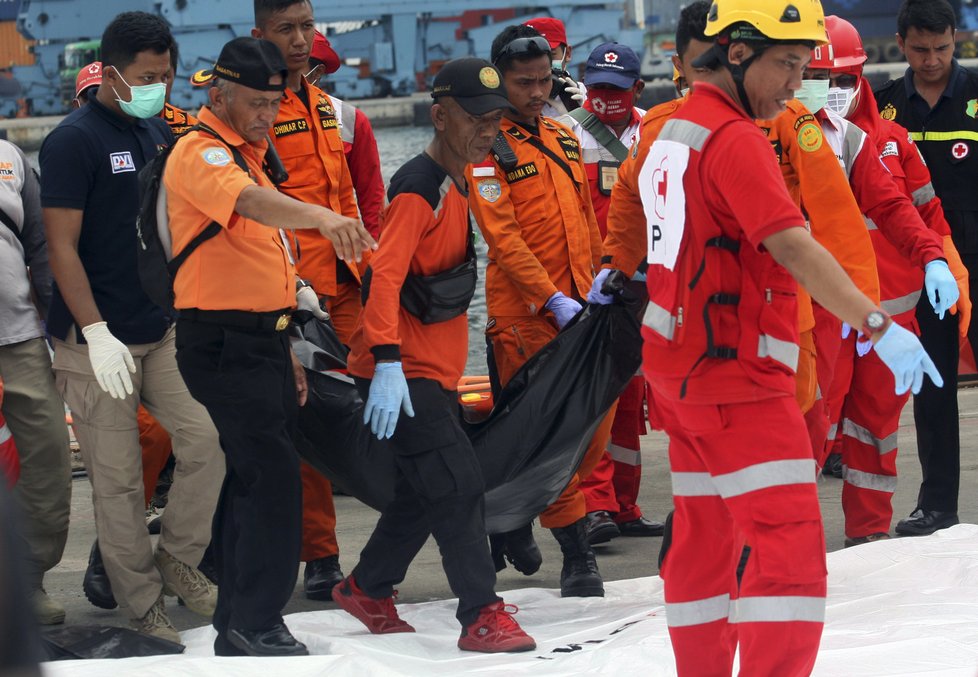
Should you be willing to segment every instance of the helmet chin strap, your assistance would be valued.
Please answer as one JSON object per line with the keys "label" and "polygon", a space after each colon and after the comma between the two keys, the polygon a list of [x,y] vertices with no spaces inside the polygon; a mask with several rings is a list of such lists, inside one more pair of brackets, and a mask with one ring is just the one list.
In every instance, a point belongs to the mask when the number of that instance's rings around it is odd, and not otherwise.
{"label": "helmet chin strap", "polygon": [[752,120],[756,117],[748,97],[744,82],[747,69],[758,57],[762,55],[767,46],[762,44],[752,47],[754,51],[748,58],[738,64],[730,63],[728,55],[728,47],[715,43],[712,49],[715,51],[715,55],[731,74],[735,84],[740,102],[746,113]]}

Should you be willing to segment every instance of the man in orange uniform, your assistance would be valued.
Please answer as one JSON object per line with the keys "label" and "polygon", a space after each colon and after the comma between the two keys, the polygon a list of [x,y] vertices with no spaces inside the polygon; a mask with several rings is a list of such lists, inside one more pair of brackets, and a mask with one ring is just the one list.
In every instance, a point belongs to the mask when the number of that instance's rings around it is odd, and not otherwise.
{"label": "man in orange uniform", "polygon": [[[601,244],[578,140],[563,126],[540,115],[549,94],[551,49],[547,41],[529,26],[509,26],[492,43],[492,60],[502,73],[514,112],[507,112],[490,160],[471,166],[467,173],[472,190],[468,202],[490,249],[486,275],[487,333],[498,382],[504,386],[521,366],[577,314],[600,260]],[[562,549],[561,596],[603,596],[603,585],[592,548],[586,539],[586,501],[579,487],[580,477],[588,476],[604,451],[614,416],[611,410],[594,435],[584,460],[566,490],[541,516],[541,525],[552,530]],[[502,549],[518,569],[529,575],[538,569],[541,561],[529,526],[502,537]]]}
{"label": "man in orange uniform", "polygon": [[[436,134],[423,153],[406,162],[392,177],[381,245],[368,270],[366,306],[354,338],[348,367],[365,402],[364,419],[378,439],[392,448],[396,473],[394,498],[383,511],[353,573],[333,591],[333,599],[376,634],[414,632],[414,628],[399,618],[393,603],[394,586],[403,580],[409,565],[430,535],[437,541],[448,582],[459,600],[456,616],[463,628],[457,646],[463,650],[491,653],[532,650],[536,644],[511,617],[514,610],[494,593],[495,575],[486,538],[483,477],[473,447],[459,424],[457,386],[466,362],[468,329],[466,311],[477,282],[475,254],[466,198],[465,166],[485,159],[508,104],[498,71],[483,59],[463,58],[446,63],[433,82],[431,118]],[[397,424],[402,407],[407,417]]]}
{"label": "man in orange uniform", "polygon": [[301,541],[301,509],[299,459],[292,438],[297,412],[306,395],[304,373],[291,352],[286,329],[296,301],[294,265],[289,240],[281,228],[314,229],[332,241],[343,260],[354,260],[375,243],[359,222],[317,205],[301,202],[277,192],[263,170],[268,135],[276,119],[287,73],[285,61],[274,43],[243,36],[226,43],[213,70],[215,78],[198,122],[208,128],[190,132],[173,148],[163,175],[174,252],[182,250],[213,221],[221,226],[220,232],[193,251],[177,272],[174,281],[175,307],[180,310],[177,326],[177,364],[192,396],[206,407],[220,434],[227,470],[213,525],[213,544],[220,588],[213,624],[217,632],[214,648],[216,655],[294,655],[307,653],[306,647],[291,636],[280,615],[294,588]]}
{"label": "man in orange uniform", "polygon": [[[301,201],[323,206],[354,219],[359,215],[351,175],[344,156],[344,149],[332,103],[326,94],[305,79],[315,32],[312,4],[306,0],[258,0],[255,4],[255,26],[251,35],[271,41],[282,51],[289,71],[285,90],[271,138],[290,177],[278,187],[283,193]],[[301,468],[303,487],[303,544],[301,560],[306,562],[303,578],[305,594],[310,600],[329,600],[332,589],[343,577],[335,531],[336,517],[331,484],[321,473],[303,461]],[[360,275],[356,264],[339,261],[331,243],[314,230],[297,234],[300,250],[297,263],[298,273],[325,302],[339,339],[348,345],[362,309],[360,298]],[[315,298],[309,290],[299,292]]]}
{"label": "man in orange uniform", "polygon": [[[795,399],[794,366],[798,352],[796,276],[822,304],[867,331],[896,376],[896,390],[919,389],[925,373],[939,382],[939,376],[914,336],[891,322],[855,287],[829,253],[809,236],[802,215],[788,194],[768,142],[753,120],[775,118],[798,89],[811,46],[825,42],[824,20],[819,2],[791,3],[784,0],[714,0],[705,33],[716,37],[713,48],[695,63],[716,71],[695,85],[688,101],[652,139],[643,135],[634,150],[639,208],[629,201],[609,212],[609,229],[616,218],[647,223],[649,305],[643,322],[644,368],[670,439],[669,452],[676,512],[671,549],[663,565],[667,619],[679,675],[730,674],[739,644],[741,670],[746,674],[808,674],[814,664],[824,620],[826,581],[824,541],[815,485],[815,468],[803,420]],[[744,536],[754,549],[739,586],[736,573]],[[600,289],[601,273],[590,296]]]}

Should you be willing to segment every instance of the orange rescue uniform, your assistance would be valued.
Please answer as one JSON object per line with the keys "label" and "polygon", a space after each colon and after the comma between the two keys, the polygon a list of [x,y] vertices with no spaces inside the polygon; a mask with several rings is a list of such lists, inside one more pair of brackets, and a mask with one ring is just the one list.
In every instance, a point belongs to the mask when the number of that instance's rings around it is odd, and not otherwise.
{"label": "orange rescue uniform", "polygon": [[[581,299],[591,287],[595,271],[600,264],[601,238],[594,214],[579,142],[565,126],[546,118],[537,118],[536,129],[505,119],[501,133],[515,154],[516,162],[505,166],[498,156],[466,169],[470,187],[469,205],[490,249],[486,275],[487,329],[499,382],[504,385],[522,365],[557,334],[556,323],[543,306],[557,290],[572,298]],[[593,437],[582,464],[564,493],[540,517],[544,528],[563,528],[582,518],[586,510],[584,494],[579,490],[580,478],[588,476],[602,456],[615,413],[611,410]]]}

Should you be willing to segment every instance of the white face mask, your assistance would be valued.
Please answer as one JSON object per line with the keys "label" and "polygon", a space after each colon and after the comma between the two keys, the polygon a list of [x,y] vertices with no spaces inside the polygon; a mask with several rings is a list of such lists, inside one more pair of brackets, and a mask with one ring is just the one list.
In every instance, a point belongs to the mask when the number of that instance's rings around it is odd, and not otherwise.
{"label": "white face mask", "polygon": [[856,90],[852,88],[843,88],[833,87],[828,90],[828,95],[826,105],[829,109],[841,116],[847,118],[855,107],[858,98]]}
{"label": "white face mask", "polygon": [[810,112],[815,113],[825,107],[829,90],[829,80],[814,80],[806,79],[802,81],[802,87],[794,93],[795,98],[802,102]]}
{"label": "white face mask", "polygon": [[691,88],[687,87],[680,90],[680,98],[686,97],[690,90],[690,89]]}

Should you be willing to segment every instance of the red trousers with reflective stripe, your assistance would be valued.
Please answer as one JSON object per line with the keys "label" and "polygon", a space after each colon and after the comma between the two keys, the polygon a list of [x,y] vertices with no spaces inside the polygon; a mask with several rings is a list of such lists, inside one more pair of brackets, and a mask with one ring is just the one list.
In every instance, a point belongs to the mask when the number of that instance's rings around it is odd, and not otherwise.
{"label": "red trousers with reflective stripe", "polygon": [[816,373],[818,385],[818,396],[809,411],[803,412],[810,439],[812,452],[819,469],[824,465],[828,450],[826,446],[830,425],[826,399],[831,391],[835,368],[841,344],[841,321],[817,304],[813,302],[813,309],[816,322],[813,334],[816,362]]}
{"label": "red trousers with reflective stripe", "polygon": [[[690,405],[657,397],[657,410],[670,437],[669,451],[675,508],[671,546],[663,563],[667,622],[680,676],[730,675],[736,649],[739,643],[741,675],[809,675],[815,662],[823,626],[826,588],[825,546],[815,482],[815,467],[801,413],[794,397],[785,395],[755,402],[713,405]],[[736,568],[745,542],[752,548],[738,591]]]}
{"label": "red trousers with reflective stripe", "polygon": [[646,384],[643,376],[636,376],[621,394],[612,427],[608,450],[604,452],[593,471],[582,481],[580,486],[585,498],[587,512],[606,511],[614,514],[615,521],[619,523],[637,520],[643,515],[637,503],[641,477],[640,436],[646,433],[644,406]]}
{"label": "red trousers with reflective stripe", "polygon": [[893,514],[892,497],[896,487],[897,434],[901,412],[909,398],[909,393],[897,396],[894,391],[895,381],[891,371],[881,362],[874,349],[861,358],[856,353],[856,333],[852,332],[841,344],[832,385],[827,400],[830,422],[835,434],[827,443],[832,450],[842,454],[843,472],[842,504],[845,518],[845,535],[850,538],[889,532]]}
{"label": "red trousers with reflective stripe", "polygon": [[[331,484],[327,478],[303,461],[300,465],[300,473],[302,481],[303,524],[300,560],[305,562],[339,554],[335,531],[336,517]],[[340,341],[348,345],[362,310],[359,285],[350,282],[337,285],[337,295],[327,300],[326,305]]]}

